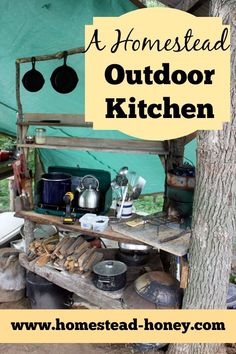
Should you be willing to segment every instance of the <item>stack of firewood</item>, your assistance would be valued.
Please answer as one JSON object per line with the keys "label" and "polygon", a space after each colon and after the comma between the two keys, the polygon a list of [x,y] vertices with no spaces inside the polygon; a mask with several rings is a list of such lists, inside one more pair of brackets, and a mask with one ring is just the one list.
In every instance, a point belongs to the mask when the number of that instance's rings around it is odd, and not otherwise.
{"label": "stack of firewood", "polygon": [[37,258],[36,263],[37,265],[42,266],[49,262],[57,268],[63,269],[70,272],[75,273],[81,274],[90,273],[94,265],[103,259],[103,254],[97,251],[97,248],[92,248],[89,242],[85,241],[82,237],[78,236],[79,237],[65,237],[61,240],[56,242],[54,238],[51,238],[46,241],[44,240],[37,240],[33,241],[30,245],[30,251],[31,259]]}
{"label": "stack of firewood", "polygon": [[43,266],[44,265],[51,259],[51,255],[55,249],[59,241],[59,235],[55,235],[47,239],[37,239],[30,243],[29,248],[29,254],[28,256],[29,260],[33,260],[33,259],[37,258],[37,262],[36,262],[39,266]]}

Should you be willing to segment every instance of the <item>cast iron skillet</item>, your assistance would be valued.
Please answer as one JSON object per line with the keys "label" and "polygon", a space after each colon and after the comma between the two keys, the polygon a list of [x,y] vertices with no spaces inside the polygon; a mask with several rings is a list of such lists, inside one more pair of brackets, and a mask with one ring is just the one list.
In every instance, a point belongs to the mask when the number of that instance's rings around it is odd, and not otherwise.
{"label": "cast iron skillet", "polygon": [[32,69],[25,73],[22,79],[23,87],[24,85],[25,89],[31,92],[36,92],[40,90],[43,86],[45,81],[43,76],[40,72],[35,69],[35,57],[32,57],[31,61],[32,63]]}
{"label": "cast iron skillet", "polygon": [[58,93],[65,94],[72,92],[75,88],[79,80],[77,75],[74,69],[66,64],[67,56],[67,52],[64,52],[64,64],[61,66],[55,69],[52,74],[50,79],[52,86]]}

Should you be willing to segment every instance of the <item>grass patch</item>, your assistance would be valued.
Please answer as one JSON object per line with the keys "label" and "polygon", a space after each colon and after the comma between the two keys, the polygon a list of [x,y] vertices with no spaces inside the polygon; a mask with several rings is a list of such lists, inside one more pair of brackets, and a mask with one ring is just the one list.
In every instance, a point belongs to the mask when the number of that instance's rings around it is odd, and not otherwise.
{"label": "grass patch", "polygon": [[134,201],[134,205],[136,210],[136,212],[140,213],[151,214],[162,211],[163,203],[164,200],[162,195],[158,195],[156,196],[142,196],[136,201]]}
{"label": "grass patch", "polygon": [[6,180],[0,180],[0,211],[9,211],[9,195],[8,184],[8,180],[4,179]]}

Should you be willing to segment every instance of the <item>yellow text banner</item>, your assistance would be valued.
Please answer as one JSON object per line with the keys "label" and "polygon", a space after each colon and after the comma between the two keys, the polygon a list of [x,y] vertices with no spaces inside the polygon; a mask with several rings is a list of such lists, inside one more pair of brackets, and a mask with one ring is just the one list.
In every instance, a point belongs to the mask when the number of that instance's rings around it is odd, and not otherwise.
{"label": "yellow text banner", "polygon": [[232,343],[236,341],[236,312],[233,310],[0,310],[1,319],[0,324],[0,342],[3,343],[142,343]]}

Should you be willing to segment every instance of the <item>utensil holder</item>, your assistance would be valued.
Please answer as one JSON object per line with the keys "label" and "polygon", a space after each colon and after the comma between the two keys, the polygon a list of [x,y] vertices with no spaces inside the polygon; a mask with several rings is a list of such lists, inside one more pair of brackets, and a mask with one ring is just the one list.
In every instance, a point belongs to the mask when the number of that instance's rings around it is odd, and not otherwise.
{"label": "utensil holder", "polygon": [[[129,218],[132,216],[133,206],[133,201],[125,201],[124,203],[122,212],[121,217],[122,219]],[[116,206],[116,214],[120,215],[119,214],[119,213],[122,201],[120,200],[118,200]]]}

